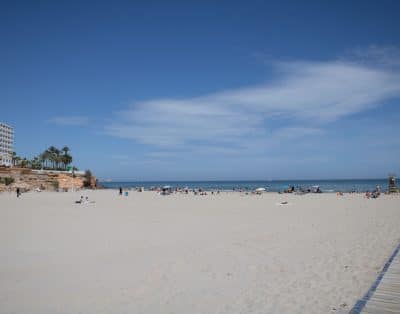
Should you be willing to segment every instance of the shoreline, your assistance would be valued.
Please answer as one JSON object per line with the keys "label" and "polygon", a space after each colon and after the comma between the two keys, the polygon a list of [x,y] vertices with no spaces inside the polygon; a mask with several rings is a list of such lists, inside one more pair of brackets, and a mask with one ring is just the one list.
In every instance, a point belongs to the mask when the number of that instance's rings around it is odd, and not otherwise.
{"label": "shoreline", "polygon": [[369,179],[367,180],[301,180],[249,181],[150,181],[142,182],[138,181],[124,182],[99,182],[104,188],[117,188],[121,187],[125,189],[136,189],[140,188],[146,190],[153,190],[157,188],[161,188],[166,185],[171,187],[172,190],[179,189],[183,189],[196,190],[201,189],[205,191],[212,191],[223,190],[227,191],[238,190],[249,192],[253,191],[258,188],[264,188],[269,192],[281,192],[290,187],[297,191],[301,190],[305,191],[309,189],[312,190],[318,186],[322,192],[328,193],[345,192],[359,192],[361,193],[374,190],[378,185],[383,193],[388,190],[388,179]]}

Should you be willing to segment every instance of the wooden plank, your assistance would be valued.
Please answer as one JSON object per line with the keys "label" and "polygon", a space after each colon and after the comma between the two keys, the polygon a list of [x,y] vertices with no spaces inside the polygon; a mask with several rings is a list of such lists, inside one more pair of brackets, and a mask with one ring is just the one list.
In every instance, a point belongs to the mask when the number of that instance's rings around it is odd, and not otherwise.
{"label": "wooden plank", "polygon": [[377,308],[381,310],[394,311],[398,313],[399,313],[400,308],[399,304],[393,304],[386,302],[379,302],[370,300],[367,304],[365,308],[369,308],[372,307]]}
{"label": "wooden plank", "polygon": [[374,297],[369,300],[369,302],[385,302],[393,304],[397,304],[400,305],[400,302],[398,297],[390,297],[392,298],[386,297]]}
{"label": "wooden plank", "polygon": [[363,313],[364,314],[386,314],[400,313],[400,244],[399,244],[379,274],[376,280],[363,298],[359,300],[350,312],[350,313],[355,314]]}

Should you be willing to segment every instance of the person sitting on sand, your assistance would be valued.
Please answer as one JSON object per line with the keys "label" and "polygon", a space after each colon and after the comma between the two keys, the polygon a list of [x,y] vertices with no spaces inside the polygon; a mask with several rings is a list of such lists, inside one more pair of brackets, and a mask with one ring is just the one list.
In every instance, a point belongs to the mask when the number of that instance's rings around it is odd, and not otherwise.
{"label": "person sitting on sand", "polygon": [[293,193],[295,191],[294,186],[289,186],[288,188],[284,190],[284,193]]}
{"label": "person sitting on sand", "polygon": [[80,204],[82,204],[84,200],[83,196],[81,196],[80,199],[81,200],[75,201],[75,203]]}
{"label": "person sitting on sand", "polygon": [[84,203],[84,204],[88,204],[91,203],[92,204],[96,202],[94,201],[89,201],[89,199],[90,198],[86,197]]}
{"label": "person sitting on sand", "polygon": [[85,197],[81,196],[80,200],[74,202],[77,204],[84,204],[95,203],[95,201],[89,201],[89,198],[88,197],[84,198]]}
{"label": "person sitting on sand", "polygon": [[376,188],[374,192],[379,196],[381,193],[381,189],[379,185],[377,186],[376,187]]}
{"label": "person sitting on sand", "polygon": [[380,191],[380,187],[378,185],[375,190],[372,192],[371,197],[373,198],[377,198],[379,197],[381,193]]}
{"label": "person sitting on sand", "polygon": [[371,192],[370,191],[366,191],[365,197],[369,199],[371,196]]}

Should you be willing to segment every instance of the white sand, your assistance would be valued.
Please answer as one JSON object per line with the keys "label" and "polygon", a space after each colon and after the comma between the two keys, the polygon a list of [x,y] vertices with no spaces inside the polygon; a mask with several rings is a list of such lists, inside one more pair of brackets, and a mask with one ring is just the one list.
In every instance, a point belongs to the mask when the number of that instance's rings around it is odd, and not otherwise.
{"label": "white sand", "polygon": [[[347,195],[341,197],[331,194],[297,196],[291,195],[265,194],[261,196],[247,196],[233,193],[210,196],[176,195],[164,197],[151,192],[132,193],[127,197],[119,197],[115,191],[91,191],[83,193],[96,200],[96,204],[82,205],[72,204],[80,193],[26,193],[19,199],[7,193],[0,195],[0,313],[263,313],[326,313],[347,311],[368,289],[400,239],[400,197],[384,196],[375,200],[368,200],[359,195]],[[280,206],[275,204],[287,200],[290,205]]]}

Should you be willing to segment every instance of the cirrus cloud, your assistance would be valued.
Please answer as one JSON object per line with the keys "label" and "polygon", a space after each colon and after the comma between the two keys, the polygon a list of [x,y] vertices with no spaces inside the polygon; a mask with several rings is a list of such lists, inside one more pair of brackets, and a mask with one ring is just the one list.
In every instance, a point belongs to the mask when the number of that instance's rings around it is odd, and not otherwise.
{"label": "cirrus cloud", "polygon": [[[116,114],[116,119],[105,127],[106,134],[133,140],[138,143],[149,145],[157,149],[200,148],[218,147],[215,152],[235,149],[244,151],[250,149],[256,151],[256,147],[307,136],[313,136],[321,133],[327,124],[347,116],[357,114],[381,105],[386,101],[400,96],[400,73],[398,69],[385,66],[378,62],[371,63],[357,62],[353,58],[349,60],[336,60],[321,62],[298,61],[274,63],[275,79],[266,84],[226,90],[190,98],[178,99],[153,99],[134,103],[125,110]],[[398,62],[399,58],[391,53],[390,57],[385,55],[385,50],[378,52],[376,46],[371,53],[375,58],[384,56],[386,66],[390,58],[392,63]],[[363,58],[369,54],[366,50]]]}

